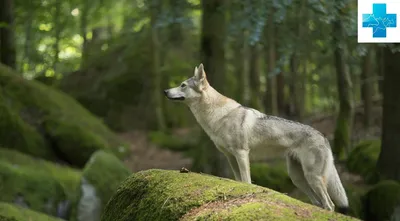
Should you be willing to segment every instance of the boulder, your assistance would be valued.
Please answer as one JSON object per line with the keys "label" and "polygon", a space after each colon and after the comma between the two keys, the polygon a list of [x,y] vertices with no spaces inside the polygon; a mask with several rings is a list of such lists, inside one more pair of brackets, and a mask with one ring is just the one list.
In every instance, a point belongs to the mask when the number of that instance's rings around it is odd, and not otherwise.
{"label": "boulder", "polygon": [[61,219],[57,218],[25,208],[12,204],[1,202],[0,203],[0,221],[64,221]]}
{"label": "boulder", "polygon": [[381,144],[380,140],[367,140],[361,142],[353,148],[348,157],[346,165],[349,171],[356,174],[361,175],[364,179],[366,183],[370,184],[374,184],[379,181],[379,178],[376,166],[380,151]]}
{"label": "boulder", "polygon": [[0,145],[5,147],[14,149],[28,154],[46,159],[53,160],[58,159],[79,167],[83,167],[91,155],[97,150],[108,150],[120,156],[124,154],[125,150],[125,144],[96,117],[84,108],[76,101],[68,95],[53,88],[33,80],[25,80],[22,76],[6,66],[0,64]]}
{"label": "boulder", "polygon": [[60,215],[59,213],[63,212],[63,209],[68,200],[63,188],[60,183],[49,174],[34,167],[30,168],[8,163],[0,160],[0,189],[1,187],[0,201],[12,203],[40,212],[55,216]]}
{"label": "boulder", "polygon": [[77,201],[75,202],[72,214],[71,221],[96,221],[100,220],[101,214],[106,204],[116,191],[121,182],[127,178],[131,173],[119,159],[113,155],[102,151],[97,151],[92,156],[83,170],[82,177],[79,187],[79,196]]}
{"label": "boulder", "polygon": [[399,217],[400,199],[400,183],[396,181],[388,180],[384,180],[373,186],[367,193],[363,198],[364,204],[364,215],[363,219],[366,221],[385,221],[390,219],[394,220]]}
{"label": "boulder", "polygon": [[29,155],[24,154],[14,150],[4,148],[0,148],[0,162],[7,163],[21,169],[33,169],[37,172],[42,172],[51,177],[59,183],[63,188],[68,200],[68,204],[74,201],[77,195],[77,190],[79,182],[81,175],[81,171],[77,169],[55,163],[38,158],[33,157]]}
{"label": "boulder", "polygon": [[102,221],[156,220],[286,220],[308,220],[344,220],[351,221],[356,219],[322,209],[302,202],[270,189],[264,188],[256,185],[239,182],[228,179],[197,173],[153,169],[136,173],[132,175],[121,184],[116,193],[108,203],[102,217]]}

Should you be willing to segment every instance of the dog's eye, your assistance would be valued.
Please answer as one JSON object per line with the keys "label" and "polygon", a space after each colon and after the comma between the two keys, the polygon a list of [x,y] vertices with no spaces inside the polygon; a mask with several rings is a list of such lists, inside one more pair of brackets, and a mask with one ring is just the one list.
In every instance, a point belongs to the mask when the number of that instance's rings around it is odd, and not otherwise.
{"label": "dog's eye", "polygon": [[180,84],[182,85],[179,87],[184,88],[186,87],[186,84]]}

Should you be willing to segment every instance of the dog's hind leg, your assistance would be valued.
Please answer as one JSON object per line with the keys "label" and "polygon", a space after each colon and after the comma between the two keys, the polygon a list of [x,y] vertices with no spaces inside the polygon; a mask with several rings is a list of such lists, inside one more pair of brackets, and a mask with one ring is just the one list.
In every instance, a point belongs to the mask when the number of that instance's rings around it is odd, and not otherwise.
{"label": "dog's hind leg", "polygon": [[250,151],[246,150],[241,149],[243,150],[238,150],[235,154],[236,159],[239,167],[241,179],[242,182],[251,183],[250,168],[249,156],[249,152]]}
{"label": "dog's hind leg", "polygon": [[225,156],[226,156],[232,170],[236,181],[241,181],[241,178],[239,166],[236,160],[235,156],[232,155],[232,154],[225,152],[223,152]]}
{"label": "dog's hind leg", "polygon": [[298,160],[293,157],[287,154],[286,158],[288,174],[292,181],[295,186],[301,191],[307,195],[313,205],[315,205],[321,207],[321,202],[319,202],[313,191],[309,185],[304,175],[301,165],[298,161]]}
{"label": "dog's hind leg", "polygon": [[307,152],[303,152],[300,159],[299,159],[301,163],[305,178],[313,191],[315,195],[321,203],[323,208],[328,210],[333,211],[335,206],[332,201],[328,193],[327,188],[327,165],[329,160],[333,160],[329,156],[328,152],[324,148],[326,147],[311,147]]}

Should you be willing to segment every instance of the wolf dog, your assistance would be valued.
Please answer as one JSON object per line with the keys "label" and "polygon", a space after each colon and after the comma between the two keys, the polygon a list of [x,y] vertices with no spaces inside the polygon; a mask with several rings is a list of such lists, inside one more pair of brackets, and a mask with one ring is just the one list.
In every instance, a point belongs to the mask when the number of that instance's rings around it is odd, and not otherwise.
{"label": "wolf dog", "polygon": [[164,90],[164,94],[168,99],[185,103],[190,109],[197,121],[213,142],[218,150],[226,156],[234,175],[236,181],[251,183],[249,155],[250,151],[259,148],[281,148],[285,154],[288,173],[294,185],[308,196],[312,204],[333,212],[336,207],[340,213],[347,213],[348,205],[348,199],[335,166],[334,160],[329,142],[323,134],[310,126],[278,117],[267,115],[255,109],[244,106],[220,93],[211,86],[207,79],[202,62],[194,71],[194,76],[184,81],[177,87]]}

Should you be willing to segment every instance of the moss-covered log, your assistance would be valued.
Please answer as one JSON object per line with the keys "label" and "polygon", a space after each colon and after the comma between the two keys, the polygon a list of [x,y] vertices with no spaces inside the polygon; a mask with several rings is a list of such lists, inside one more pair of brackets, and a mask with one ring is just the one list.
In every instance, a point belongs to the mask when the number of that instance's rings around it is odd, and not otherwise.
{"label": "moss-covered log", "polygon": [[12,148],[31,155],[47,159],[60,159],[77,166],[82,167],[90,157],[93,152],[100,149],[112,151],[117,154],[125,149],[123,144],[114,133],[113,133],[99,120],[72,98],[65,94],[36,81],[26,80],[9,68],[0,64],[0,145],[8,148]]}
{"label": "moss-covered log", "polygon": [[158,170],[148,170],[136,173],[123,182],[115,194],[108,203],[103,214],[102,221],[155,220],[282,220],[286,221],[317,220],[358,220],[319,208],[302,202],[272,190],[258,186],[212,176],[193,173],[182,173],[178,171]]}
{"label": "moss-covered log", "polygon": [[38,212],[25,208],[13,204],[3,203],[5,202],[0,202],[0,221],[62,221],[64,220],[58,218],[43,214],[43,213]]}

